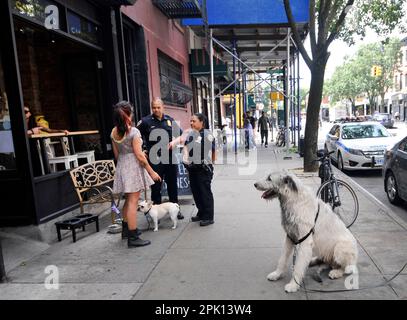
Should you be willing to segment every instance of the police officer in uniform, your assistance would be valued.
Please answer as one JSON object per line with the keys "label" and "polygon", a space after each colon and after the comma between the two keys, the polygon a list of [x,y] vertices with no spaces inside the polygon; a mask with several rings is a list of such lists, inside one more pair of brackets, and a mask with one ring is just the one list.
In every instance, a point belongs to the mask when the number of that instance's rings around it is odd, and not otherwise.
{"label": "police officer in uniform", "polygon": [[[137,127],[141,133],[150,164],[154,171],[166,182],[169,199],[169,202],[178,203],[177,176],[178,165],[173,155],[173,150],[180,141],[180,137],[182,131],[172,117],[164,114],[164,110],[163,101],[159,98],[155,98],[152,102],[152,114],[142,118],[138,123]],[[151,188],[151,200],[156,204],[161,204],[161,195],[162,181],[155,183]],[[183,215],[179,212],[178,219],[184,219]],[[179,136],[175,140],[173,135]]]}
{"label": "police officer in uniform", "polygon": [[191,130],[185,140],[185,145],[183,151],[183,162],[188,171],[191,189],[195,203],[198,209],[198,214],[190,219],[194,222],[200,222],[200,226],[207,226],[214,223],[214,200],[211,188],[211,183],[213,176],[213,161],[215,161],[215,140],[212,134],[208,129],[208,122],[206,116],[197,112],[191,119]]}

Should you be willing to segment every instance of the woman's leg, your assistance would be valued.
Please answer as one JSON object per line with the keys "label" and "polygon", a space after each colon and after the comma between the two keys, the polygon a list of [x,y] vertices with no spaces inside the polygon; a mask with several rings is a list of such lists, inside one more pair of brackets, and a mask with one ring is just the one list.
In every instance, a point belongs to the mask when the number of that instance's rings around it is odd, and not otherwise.
{"label": "woman's leg", "polygon": [[137,227],[137,209],[140,192],[133,192],[135,193],[130,193],[126,194],[126,201],[125,205],[126,209],[125,216],[127,217],[128,229],[131,230],[135,230]]}

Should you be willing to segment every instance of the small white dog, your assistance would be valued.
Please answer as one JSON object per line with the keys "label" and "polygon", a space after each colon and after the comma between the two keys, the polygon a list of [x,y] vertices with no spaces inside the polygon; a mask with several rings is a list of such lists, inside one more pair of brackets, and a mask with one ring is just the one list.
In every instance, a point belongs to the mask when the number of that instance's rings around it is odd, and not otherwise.
{"label": "small white dog", "polygon": [[177,220],[178,220],[177,216],[180,211],[180,206],[176,203],[168,202],[157,205],[153,205],[153,202],[144,200],[145,201],[140,202],[137,209],[147,215],[148,213],[154,222],[154,232],[158,231],[158,221],[168,214],[173,222],[173,226],[172,229],[176,229],[177,225]]}
{"label": "small white dog", "polygon": [[298,246],[298,252],[291,281],[285,287],[285,291],[294,292],[298,290],[308,266],[322,262],[328,265],[333,269],[329,272],[330,279],[336,279],[353,272],[356,268],[358,254],[356,240],[339,217],[332,211],[331,207],[318,198],[294,175],[286,172],[277,172],[266,176],[263,180],[257,181],[254,185],[257,190],[264,191],[261,198],[271,200],[278,197],[281,209],[281,222],[286,234],[285,244],[276,270],[267,276],[267,280],[274,281],[282,277],[287,268],[288,262],[293,253],[295,245],[299,240],[304,239]]}

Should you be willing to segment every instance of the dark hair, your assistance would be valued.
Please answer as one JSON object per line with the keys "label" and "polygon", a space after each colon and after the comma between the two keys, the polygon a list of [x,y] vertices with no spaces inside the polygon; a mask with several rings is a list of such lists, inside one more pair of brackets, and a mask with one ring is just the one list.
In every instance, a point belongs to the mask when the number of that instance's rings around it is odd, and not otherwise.
{"label": "dark hair", "polygon": [[119,101],[114,107],[113,113],[113,117],[114,125],[116,126],[119,136],[123,137],[129,130],[128,126],[131,126],[131,117],[133,108],[130,102],[126,101]]}
{"label": "dark hair", "polygon": [[203,129],[209,129],[209,123],[207,118],[204,114],[200,113],[195,113],[194,116],[198,118],[199,121],[203,122]]}

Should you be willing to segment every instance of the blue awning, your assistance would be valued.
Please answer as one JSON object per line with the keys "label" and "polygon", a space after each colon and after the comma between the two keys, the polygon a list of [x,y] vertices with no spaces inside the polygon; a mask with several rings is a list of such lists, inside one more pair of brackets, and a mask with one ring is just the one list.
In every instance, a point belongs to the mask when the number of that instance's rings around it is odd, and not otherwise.
{"label": "blue awning", "polygon": [[[253,25],[283,25],[288,23],[283,1],[281,0],[221,0],[207,0],[207,13],[209,26]],[[309,0],[291,0],[290,3],[294,18],[297,23],[307,23],[309,20]],[[203,21],[200,19],[183,19],[182,23],[185,25],[203,25]],[[202,0],[198,1],[202,6]]]}

